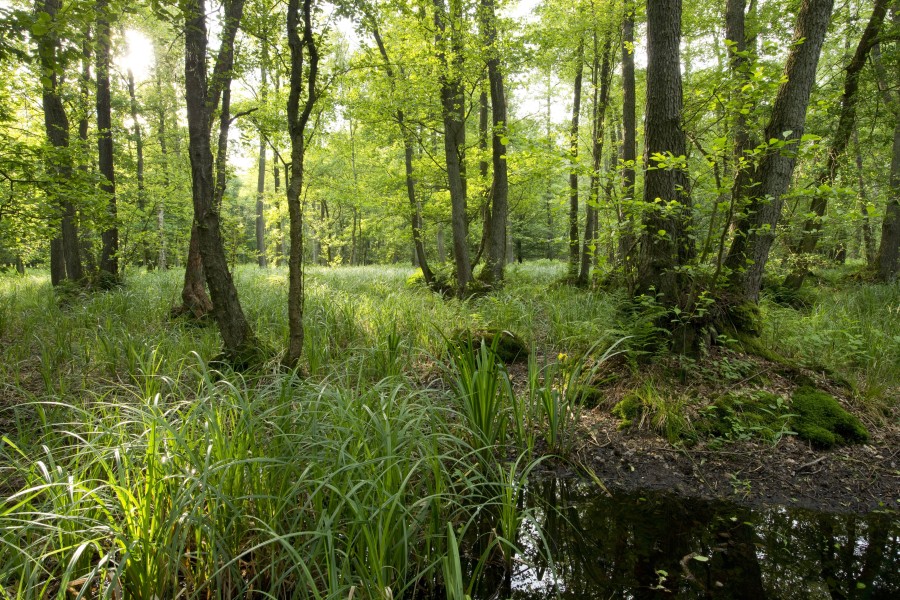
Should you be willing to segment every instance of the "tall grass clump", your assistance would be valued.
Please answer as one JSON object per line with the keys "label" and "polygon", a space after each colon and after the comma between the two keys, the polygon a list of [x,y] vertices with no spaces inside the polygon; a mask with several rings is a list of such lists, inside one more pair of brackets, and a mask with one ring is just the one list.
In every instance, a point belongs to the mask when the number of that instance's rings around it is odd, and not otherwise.
{"label": "tall grass clump", "polygon": [[862,397],[878,404],[895,401],[900,385],[900,286],[893,284],[847,285],[840,287],[825,286],[811,289],[812,305],[800,310],[768,302],[762,304],[766,321],[762,341],[779,352],[796,359],[812,367],[821,368],[849,377]]}
{"label": "tall grass clump", "polygon": [[[483,432],[471,430],[436,390],[415,390],[402,378],[337,386],[303,380],[294,374],[279,375],[255,386],[208,371],[202,364],[189,367],[182,383],[174,382],[150,398],[134,387],[131,397],[118,396],[115,385],[79,406],[69,403],[30,448],[4,437],[0,449],[4,480],[12,485],[0,507],[0,594],[13,598],[236,598],[258,593],[271,597],[312,598],[398,598],[444,587],[445,560],[452,551],[446,524],[458,525],[465,548],[476,520],[514,540],[515,514],[482,510],[486,504],[510,505],[508,487],[527,471],[527,464],[508,465],[502,479],[498,470],[481,472],[474,484],[460,473],[470,473]],[[45,401],[18,410],[50,408]]]}

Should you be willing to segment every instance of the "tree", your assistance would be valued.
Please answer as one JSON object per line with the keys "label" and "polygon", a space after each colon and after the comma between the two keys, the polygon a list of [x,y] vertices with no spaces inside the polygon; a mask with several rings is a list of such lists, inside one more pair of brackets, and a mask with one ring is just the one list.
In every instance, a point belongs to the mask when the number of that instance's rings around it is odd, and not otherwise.
{"label": "tree", "polygon": [[[194,216],[199,253],[213,302],[212,312],[222,336],[226,358],[238,364],[244,364],[257,348],[256,339],[244,314],[228,267],[220,230],[219,208],[216,203],[217,183],[214,179],[210,134],[215,109],[222,99],[222,121],[230,121],[228,102],[230,91],[230,73],[233,66],[234,41],[243,12],[244,0],[228,0],[225,5],[225,16],[220,47],[211,82],[207,85],[207,38],[205,0],[183,0],[185,51],[185,77]],[[221,154],[223,148],[221,139],[218,147]],[[225,133],[227,144],[227,127]]]}
{"label": "tree", "polygon": [[[816,192],[810,204],[810,212],[814,215],[805,222],[801,239],[795,248],[795,252],[800,255],[812,253],[816,248],[822,229],[821,220],[827,209],[828,193],[835,183],[839,166],[839,160],[845,152],[855,127],[858,99],[859,79],[870,50],[877,41],[887,10],[888,0],[876,0],[868,23],[859,41],[854,54],[846,68],[844,87],[840,102],[840,113],[837,126],[827,152],[826,163],[815,180]],[[802,255],[793,271],[784,281],[785,288],[797,290],[802,286],[808,270]]]}
{"label": "tree", "polygon": [[100,270],[107,279],[107,283],[112,283],[118,280],[119,275],[118,256],[119,249],[114,160],[114,148],[112,134],[111,96],[109,75],[110,59],[110,8],[108,0],[96,0],[96,72],[97,88],[96,98],[98,141],[98,161],[100,174],[104,179],[100,187],[108,198],[107,218],[110,220],[102,232],[102,249],[100,263]]}
{"label": "tree", "polygon": [[[257,249],[257,262],[258,266],[265,268],[267,264],[265,236],[265,222],[264,209],[266,169],[266,141],[264,133],[260,131],[257,189],[256,214],[255,228]],[[260,74],[260,98],[262,105],[266,104],[268,95],[267,82],[267,72],[269,59],[267,32],[263,32],[263,37],[261,41]]]}
{"label": "tree", "polygon": [[578,272],[579,242],[579,175],[576,163],[578,157],[579,139],[579,127],[584,60],[584,39],[580,35],[576,52],[572,115],[570,133],[570,143],[569,148],[570,158],[573,164],[569,177],[569,267],[568,274],[570,279],[574,280]]}
{"label": "tree", "polygon": [[647,4],[647,77],[645,135],[644,231],[642,236],[636,286],[636,293],[655,295],[665,306],[687,308],[693,301],[689,296],[689,276],[685,269],[696,254],[691,231],[692,224],[690,186],[685,163],[686,139],[682,124],[682,108],[683,104],[680,53],[682,5],[680,0],[652,0]]}
{"label": "tree", "polygon": [[[873,60],[878,78],[878,84],[887,105],[891,108],[894,118],[893,142],[888,195],[882,227],[881,240],[875,262],[877,278],[883,281],[891,281],[900,271],[900,91],[894,89],[893,97],[890,93],[886,71],[881,61],[880,45],[876,44],[873,48]],[[892,23],[895,30],[900,29],[900,3],[895,1],[891,7]],[[896,61],[895,73],[900,74],[900,61]]]}
{"label": "tree", "polygon": [[75,201],[66,196],[64,183],[72,178],[71,157],[69,153],[69,123],[60,92],[60,75],[64,66],[60,56],[60,41],[58,34],[60,26],[58,13],[61,7],[61,0],[45,0],[37,5],[36,22],[32,29],[37,42],[42,88],[42,100],[46,135],[53,148],[48,161],[54,180],[50,196],[58,207],[57,215],[61,220],[61,232],[52,237],[50,245],[51,282],[55,286],[65,279],[81,281],[83,277],[76,219]]}
{"label": "tree", "polygon": [[462,39],[462,4],[460,0],[450,0],[449,13],[445,0],[434,0],[435,40],[439,63],[440,94],[444,129],[444,150],[451,203],[451,221],[453,237],[453,251],[456,270],[457,296],[464,296],[471,277],[471,265],[468,246],[467,199],[464,173],[465,127],[465,102],[462,83],[463,50]]}
{"label": "tree", "polygon": [[763,275],[782,210],[784,193],[787,191],[796,162],[797,145],[803,138],[806,115],[821,49],[831,16],[833,0],[803,0],[798,14],[793,42],[784,69],[784,82],[779,88],[765,132],[768,148],[753,172],[749,183],[740,190],[742,203],[746,203],[746,210],[736,224],[736,233],[725,262],[730,271],[730,287],[738,304],[758,301]]}
{"label": "tree", "polygon": [[[303,323],[304,282],[303,273],[303,218],[301,200],[304,172],[304,158],[306,146],[306,128],[317,98],[316,83],[319,59],[319,52],[313,32],[311,0],[303,0],[301,13],[300,0],[289,0],[287,15],[287,25],[291,62],[289,95],[287,107],[288,129],[291,142],[291,168],[287,186],[287,199],[290,222],[290,244],[288,306],[289,340],[285,363],[295,367],[303,353],[304,328]],[[301,96],[304,90],[304,64],[307,53],[309,63],[306,78],[306,98],[301,109]]]}
{"label": "tree", "polygon": [[[424,246],[422,229],[423,225],[421,210],[416,191],[416,179],[414,173],[413,163],[415,148],[415,142],[413,134],[407,123],[405,111],[397,106],[394,115],[403,141],[406,190],[409,203],[409,210],[414,248],[418,265],[422,271],[425,282],[431,287],[434,283],[434,276],[429,266]],[[396,80],[395,73],[373,14],[369,12],[366,18],[384,64],[385,71],[390,81],[392,89],[396,89]],[[403,77],[402,65],[400,73]]]}
{"label": "tree", "polygon": [[494,0],[481,0],[479,13],[485,49],[488,54],[487,64],[490,88],[492,123],[492,149],[493,183],[491,189],[491,207],[490,230],[487,260],[484,271],[484,281],[490,284],[498,284],[503,280],[506,258],[508,203],[508,188],[506,130],[507,121],[506,100],[497,43],[496,17],[494,7]]}

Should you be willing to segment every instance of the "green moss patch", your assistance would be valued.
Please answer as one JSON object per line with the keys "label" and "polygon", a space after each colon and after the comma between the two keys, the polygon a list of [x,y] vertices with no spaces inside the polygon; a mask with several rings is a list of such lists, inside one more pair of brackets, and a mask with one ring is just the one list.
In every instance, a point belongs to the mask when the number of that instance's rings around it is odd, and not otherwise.
{"label": "green moss patch", "polygon": [[792,409],[796,412],[795,427],[800,438],[808,440],[815,446],[822,448],[830,448],[837,445],[864,442],[869,439],[869,433],[859,419],[842,408],[835,398],[828,394],[810,387],[800,387],[794,393],[792,399]]}
{"label": "green moss patch", "polygon": [[781,396],[762,390],[745,393],[737,393],[727,394],[718,399],[703,410],[695,426],[698,433],[709,438],[732,441],[759,439],[773,443],[777,442],[785,435],[793,435],[791,419],[795,416],[790,407]]}
{"label": "green moss patch", "polygon": [[636,419],[640,418],[645,410],[644,406],[644,402],[638,394],[632,392],[625,395],[623,399],[614,406],[612,410],[612,414],[620,419],[619,428],[624,429],[630,427]]}

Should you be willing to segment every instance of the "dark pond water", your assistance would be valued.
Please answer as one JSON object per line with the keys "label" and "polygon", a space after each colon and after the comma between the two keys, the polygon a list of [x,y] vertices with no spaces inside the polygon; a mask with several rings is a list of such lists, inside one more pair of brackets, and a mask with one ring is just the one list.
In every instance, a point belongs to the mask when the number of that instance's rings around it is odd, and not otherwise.
{"label": "dark pond water", "polygon": [[835,599],[854,598],[900,598],[900,520],[896,514],[836,515],[791,508],[751,509],[730,504],[691,500],[658,493],[626,494],[609,497],[599,493],[597,486],[578,481],[550,480],[530,485],[529,504],[555,559],[555,569],[549,565],[540,543],[534,541],[526,524],[518,541],[526,553],[507,582],[486,580],[484,589],[501,591],[479,594],[479,598],[513,598],[521,600],[552,598],[602,599],[635,598]]}

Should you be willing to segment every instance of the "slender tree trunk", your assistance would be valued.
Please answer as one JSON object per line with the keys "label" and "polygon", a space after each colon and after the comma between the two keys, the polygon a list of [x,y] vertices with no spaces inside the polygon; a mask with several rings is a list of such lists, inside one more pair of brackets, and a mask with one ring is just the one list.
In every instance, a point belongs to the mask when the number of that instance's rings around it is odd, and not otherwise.
{"label": "slender tree trunk", "polygon": [[185,24],[185,81],[194,213],[200,255],[206,280],[213,302],[212,312],[222,337],[226,359],[240,365],[245,364],[256,349],[255,337],[244,315],[227,263],[220,227],[216,182],[214,178],[210,136],[213,110],[222,96],[222,110],[227,112],[227,93],[233,61],[234,40],[243,12],[243,0],[234,0],[226,4],[221,45],[210,87],[207,87],[207,71],[206,62],[207,40],[205,0],[184,0]]}
{"label": "slender tree trunk", "polygon": [[[287,188],[287,198],[290,217],[290,247],[288,304],[289,342],[285,363],[292,367],[296,366],[302,356],[304,335],[303,322],[304,283],[303,278],[303,223],[301,199],[304,172],[305,130],[317,98],[316,83],[319,55],[312,28],[312,14],[311,0],[303,0],[301,17],[300,0],[289,0],[287,15],[287,28],[291,59],[290,89],[287,107],[288,127],[291,143],[291,170]],[[300,102],[304,87],[303,82],[305,53],[309,61],[306,85],[306,98],[302,107]],[[300,31],[302,17],[302,38]]]}
{"label": "slender tree trunk", "polygon": [[[880,89],[886,104],[892,108],[895,124],[892,149],[892,158],[887,199],[879,249],[875,259],[876,276],[882,281],[892,281],[900,271],[900,91],[895,90],[892,95],[888,86],[889,79],[881,59],[880,45],[876,44],[872,50],[872,56]],[[900,28],[900,2],[894,0],[891,7],[892,24],[895,29]],[[900,61],[895,61],[895,82],[900,74]]]}
{"label": "slender tree trunk", "polygon": [[494,0],[481,0],[480,11],[484,41],[489,57],[487,62],[490,86],[492,123],[492,155],[493,177],[491,209],[491,223],[487,259],[484,271],[484,281],[493,285],[499,285],[504,277],[505,268],[508,209],[508,178],[506,153],[507,117],[505,92],[497,44],[495,5]]}
{"label": "slender tree trunk", "polygon": [[51,284],[56,285],[66,278],[79,281],[83,278],[78,243],[75,208],[73,202],[63,194],[72,175],[71,158],[69,152],[69,123],[59,90],[60,83],[59,74],[62,70],[59,52],[60,43],[57,34],[57,14],[61,7],[61,0],[39,0],[35,10],[48,14],[52,22],[44,35],[36,36],[40,63],[45,132],[54,150],[48,162],[55,181],[50,199],[58,208],[56,212],[61,218],[60,230],[51,240]]}
{"label": "slender tree trunk", "polygon": [[623,44],[622,48],[623,110],[622,114],[623,128],[623,139],[622,152],[623,168],[622,219],[619,249],[619,261],[626,274],[631,270],[631,256],[635,242],[633,219],[634,194],[636,179],[636,96],[634,50],[634,0],[626,0],[623,28]]}
{"label": "slender tree trunk", "polygon": [[[157,68],[156,77],[156,90],[159,104],[157,108],[158,126],[158,140],[161,152],[161,163],[165,195],[169,194],[170,181],[168,171],[168,161],[166,135],[167,123],[165,107],[163,103],[161,75]],[[165,202],[161,197],[157,202],[158,261],[158,269],[167,270],[166,238],[165,233]],[[211,310],[211,302],[206,295],[205,288],[201,287],[202,293],[206,300],[205,305],[209,307],[204,312]],[[202,283],[203,278],[201,273],[200,279]]]}
{"label": "slender tree trunk", "polygon": [[[434,0],[434,23],[436,27],[436,43],[441,71],[440,88],[444,128],[444,147],[451,203],[451,217],[454,257],[456,266],[457,294],[460,298],[465,295],[471,276],[471,266],[468,245],[468,228],[466,210],[466,190],[464,180],[464,162],[462,156],[465,146],[465,101],[460,77],[462,54],[460,25],[461,15],[455,13],[448,16],[444,0]],[[452,50],[454,65],[447,59],[448,49]],[[455,3],[451,3],[451,8],[462,9]],[[448,37],[447,26],[450,30]]]}
{"label": "slender tree trunk", "polygon": [[730,287],[739,301],[757,302],[763,275],[782,210],[783,194],[787,191],[796,161],[795,149],[805,130],[805,119],[820,53],[831,15],[834,0],[803,0],[799,11],[793,44],[785,66],[785,81],[779,89],[765,133],[765,140],[773,139],[788,143],[787,152],[774,147],[767,152],[753,174],[751,184],[744,187],[741,193],[750,195],[745,215],[736,225],[736,233],[725,262],[731,271]]}
{"label": "slender tree trunk", "polygon": [[680,271],[691,262],[695,251],[690,229],[692,223],[690,188],[686,168],[678,165],[658,169],[652,157],[660,154],[670,157],[686,156],[686,139],[682,126],[682,89],[680,53],[682,0],[655,0],[647,6],[647,36],[648,42],[646,136],[644,202],[646,206],[644,219],[645,231],[642,240],[636,292],[656,295],[665,305],[683,308],[691,303],[687,296],[687,276]]}
{"label": "slender tree trunk", "polygon": [[858,133],[858,128],[854,127],[853,140],[859,192],[860,209],[862,216],[862,230],[865,252],[866,263],[870,267],[874,265],[876,253],[875,248],[868,205],[868,200],[863,171],[863,160],[859,144]]}
{"label": "slender tree trunk", "polygon": [[[418,266],[422,269],[423,277],[427,285],[432,286],[434,282],[434,276],[428,264],[422,235],[423,227],[420,204],[417,199],[416,188],[416,182],[413,166],[415,140],[412,131],[407,128],[404,111],[398,108],[394,114],[404,143],[404,158],[406,187],[409,204],[411,227],[414,247]],[[373,16],[369,15],[370,25],[374,37],[385,66],[385,70],[393,89],[396,83],[395,73],[376,23]]]}
{"label": "slender tree trunk", "polygon": [[[264,211],[266,168],[266,145],[265,136],[260,131],[257,188],[256,215],[255,227],[258,266],[263,268],[267,267],[265,232],[265,220]],[[262,42],[260,74],[261,80],[260,91],[262,104],[266,105],[268,92],[267,88],[268,44],[267,40],[263,38]]]}
{"label": "slender tree trunk", "polygon": [[[91,73],[91,44],[90,25],[86,24],[83,31],[81,65],[82,69],[79,81],[80,90],[80,113],[78,133],[79,137],[80,151],[82,157],[78,168],[87,181],[91,163],[91,159],[89,135],[89,119],[93,109],[90,99],[90,90],[92,82]],[[74,231],[76,239],[73,243],[79,247],[75,251],[79,256],[78,264],[72,264],[70,270],[80,271],[88,276],[96,271],[95,257],[90,241],[85,233],[86,228],[84,223],[78,222],[77,225],[81,227],[81,231]]]}
{"label": "slender tree trunk", "polygon": [[900,115],[897,116],[894,130],[888,199],[882,226],[881,241],[875,263],[878,279],[882,281],[890,281],[897,277],[900,266]]}
{"label": "slender tree trunk", "polygon": [[[859,78],[871,48],[876,42],[887,12],[888,0],[875,0],[873,11],[852,58],[846,68],[839,121],[829,148],[825,165],[816,178],[817,190],[824,186],[833,187],[839,166],[839,160],[843,156],[855,127],[858,98]],[[814,252],[821,235],[822,220],[827,208],[827,195],[817,191],[810,203],[810,212],[815,216],[805,221],[802,237],[795,250],[799,257],[796,267],[786,278],[783,286],[795,290],[800,289],[808,272],[808,266],[804,256]]]}
{"label": "slender tree trunk", "polygon": [[579,144],[579,125],[582,89],[584,54],[584,41],[582,36],[579,40],[576,52],[576,56],[572,115],[570,131],[569,157],[572,164],[569,176],[569,258],[568,274],[570,279],[574,281],[578,273],[579,241],[579,226],[578,222],[579,212],[579,177],[577,163]]}
{"label": "slender tree trunk", "polygon": [[130,101],[130,107],[134,128],[133,133],[136,151],[137,204],[141,219],[141,244],[144,267],[150,268],[154,265],[146,238],[148,216],[145,213],[145,191],[144,168],[143,141],[142,133],[138,117],[139,111],[136,96],[134,76],[132,70],[127,69],[127,79]]}
{"label": "slender tree trunk", "polygon": [[[489,108],[488,95],[487,91],[482,90],[479,96],[479,111],[478,142],[480,154],[479,165],[479,171],[482,181],[486,181],[489,174],[489,164],[487,159]],[[473,270],[477,264],[489,243],[491,227],[491,202],[492,186],[488,186],[482,198],[482,204],[480,212],[482,217],[482,235],[477,252],[472,261]]]}
{"label": "slender tree trunk", "polygon": [[97,0],[96,5],[97,16],[96,23],[96,68],[97,88],[96,99],[98,142],[98,163],[100,173],[104,179],[100,186],[108,199],[107,217],[109,222],[101,235],[102,243],[100,270],[109,279],[108,283],[115,283],[119,276],[118,254],[119,250],[113,145],[111,111],[111,98],[109,72],[110,58],[110,21],[108,0]]}
{"label": "slender tree trunk", "polygon": [[600,173],[605,135],[605,116],[608,105],[611,74],[611,36],[606,33],[602,53],[598,52],[597,35],[595,31],[594,38],[594,97],[592,167],[590,197],[587,203],[584,244],[577,282],[579,286],[587,286],[589,280],[592,261],[596,251],[596,246],[600,181]]}

